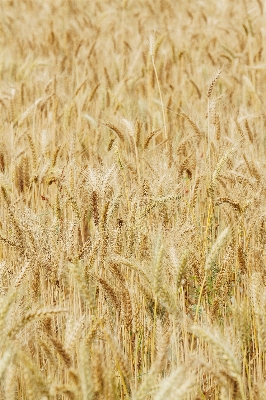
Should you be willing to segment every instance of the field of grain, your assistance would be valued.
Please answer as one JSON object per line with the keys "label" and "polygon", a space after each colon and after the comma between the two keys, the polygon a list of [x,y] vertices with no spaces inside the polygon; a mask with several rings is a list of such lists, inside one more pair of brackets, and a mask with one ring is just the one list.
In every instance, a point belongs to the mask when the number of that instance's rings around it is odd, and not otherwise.
{"label": "field of grain", "polygon": [[221,0],[155,0],[151,1],[115,0],[88,1],[82,0],[2,0],[0,4],[0,205],[0,399],[11,400],[114,400],[119,399],[154,400],[266,400],[266,384],[266,105],[266,6],[262,0],[239,1]]}

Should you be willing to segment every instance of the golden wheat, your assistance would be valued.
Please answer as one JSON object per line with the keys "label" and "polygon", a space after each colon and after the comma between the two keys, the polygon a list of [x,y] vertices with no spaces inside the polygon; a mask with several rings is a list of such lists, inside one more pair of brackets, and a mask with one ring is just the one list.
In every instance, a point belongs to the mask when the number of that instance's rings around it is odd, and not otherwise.
{"label": "golden wheat", "polygon": [[238,2],[203,2],[164,0],[137,2],[132,0],[95,2],[60,0],[14,2],[3,0],[1,4],[0,73],[0,182],[1,190],[0,225],[0,376],[0,397],[6,399],[89,399],[93,400],[181,398],[185,400],[214,399],[264,400],[266,368],[265,293],[265,128],[265,51],[263,30],[266,10],[262,1]]}

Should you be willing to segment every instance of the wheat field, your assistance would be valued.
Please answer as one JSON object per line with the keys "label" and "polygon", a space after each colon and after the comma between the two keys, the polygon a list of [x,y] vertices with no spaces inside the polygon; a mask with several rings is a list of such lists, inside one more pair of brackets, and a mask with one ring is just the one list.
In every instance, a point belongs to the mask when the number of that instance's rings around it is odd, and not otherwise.
{"label": "wheat field", "polygon": [[262,0],[220,1],[152,0],[136,2],[132,0],[95,1],[75,0],[2,0],[0,30],[0,199],[0,399],[55,400],[175,399],[200,400],[265,400],[266,396],[266,130],[265,98],[266,88],[266,6]]}

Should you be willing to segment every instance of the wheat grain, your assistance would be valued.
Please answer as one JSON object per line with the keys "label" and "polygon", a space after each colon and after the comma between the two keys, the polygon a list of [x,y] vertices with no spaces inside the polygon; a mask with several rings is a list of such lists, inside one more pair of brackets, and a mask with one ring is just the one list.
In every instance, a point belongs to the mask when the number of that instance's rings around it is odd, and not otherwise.
{"label": "wheat grain", "polygon": [[207,257],[205,265],[205,271],[209,271],[219,254],[222,247],[223,247],[229,233],[229,228],[227,227],[222,231],[213,245],[210,252]]}
{"label": "wheat grain", "polygon": [[221,73],[221,70],[218,70],[213,79],[212,80],[212,81],[208,89],[207,96],[209,99],[211,96],[214,88],[217,83],[218,80]]}

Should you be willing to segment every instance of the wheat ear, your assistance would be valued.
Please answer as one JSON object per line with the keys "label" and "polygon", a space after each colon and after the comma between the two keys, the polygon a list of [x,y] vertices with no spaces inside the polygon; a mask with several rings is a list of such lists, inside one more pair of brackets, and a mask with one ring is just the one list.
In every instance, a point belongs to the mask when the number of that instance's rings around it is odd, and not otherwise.
{"label": "wheat ear", "polygon": [[155,75],[159,93],[160,97],[161,104],[163,117],[164,127],[164,137],[166,141],[168,138],[168,136],[166,124],[165,110],[164,109],[165,107],[163,102],[161,90],[159,80],[155,63],[154,52],[154,38],[153,34],[150,34],[150,53],[152,61],[152,63]]}

